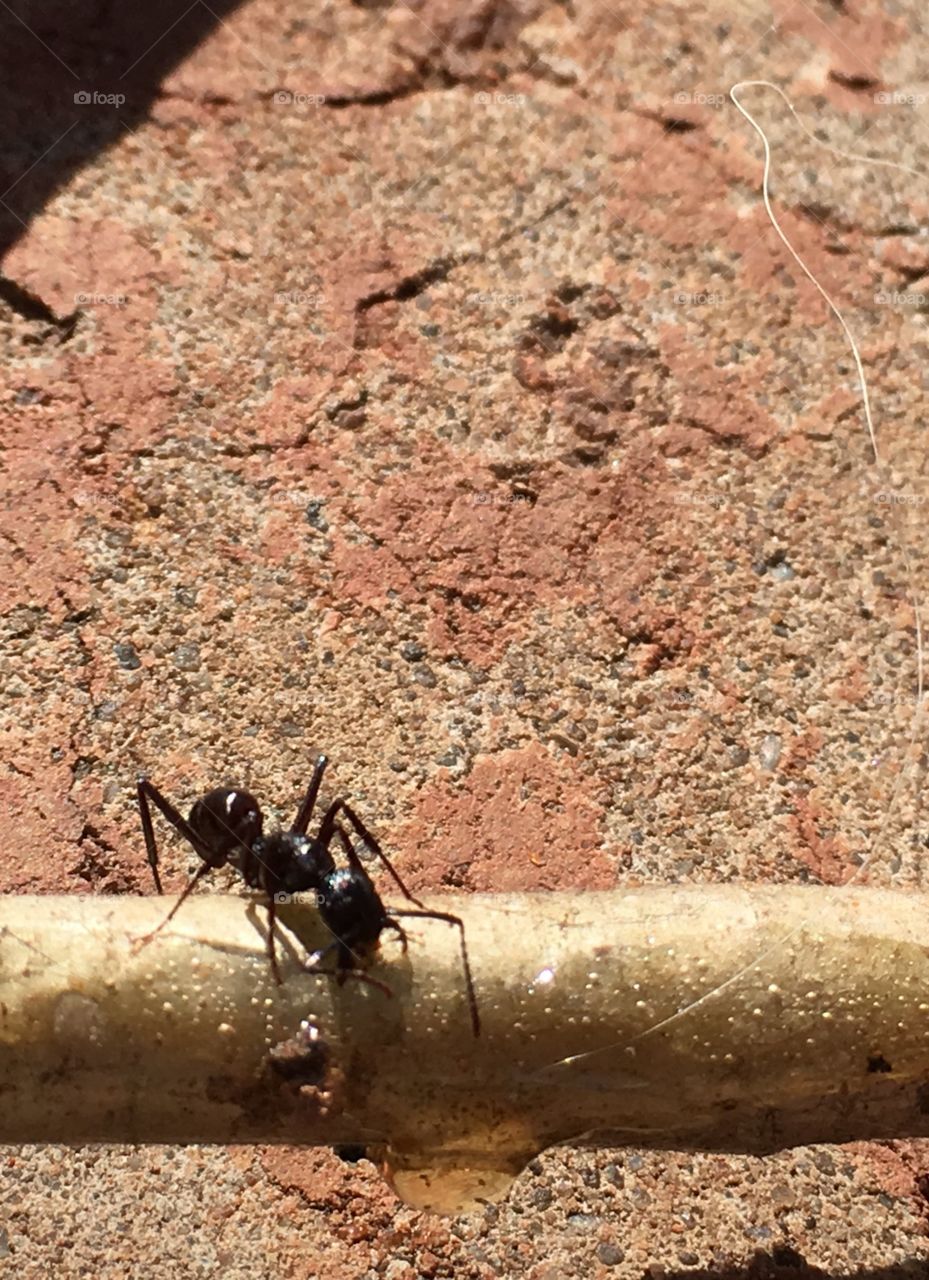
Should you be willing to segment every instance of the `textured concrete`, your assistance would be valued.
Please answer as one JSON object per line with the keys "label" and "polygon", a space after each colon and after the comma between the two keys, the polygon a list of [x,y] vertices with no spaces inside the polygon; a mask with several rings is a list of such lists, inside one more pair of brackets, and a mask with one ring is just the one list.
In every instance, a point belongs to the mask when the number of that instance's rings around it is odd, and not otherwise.
{"label": "textured concrete", "polygon": [[[738,879],[925,884],[922,749],[907,750],[915,681],[913,583],[925,582],[923,390],[927,382],[925,180],[831,155],[806,136],[773,91],[745,91],[774,146],[774,191],[785,230],[843,309],[863,345],[888,472],[874,470],[842,330],[769,227],[759,195],[761,143],[724,96],[733,81],[764,76],[785,85],[807,127],[836,147],[927,169],[927,68],[916,1],[682,5],[425,0],[420,4],[164,4],[147,13],[19,1],[0,13],[4,81],[22,85],[3,105],[0,457],[0,765],[5,891],[150,892],[131,784],[144,768],[181,804],[225,778],[246,779],[271,808],[291,812],[318,747],[416,886],[510,889]],[[553,1151],[523,1175],[506,1203],[477,1219],[433,1220],[398,1205],[371,1168],[316,1151],[9,1151],[0,1196],[0,1274],[114,1277],[481,1277],[849,1275],[900,1280],[925,1274],[928,1153],[919,1143],[795,1152],[764,1161]],[[181,885],[191,856],[168,842],[166,879]]]}

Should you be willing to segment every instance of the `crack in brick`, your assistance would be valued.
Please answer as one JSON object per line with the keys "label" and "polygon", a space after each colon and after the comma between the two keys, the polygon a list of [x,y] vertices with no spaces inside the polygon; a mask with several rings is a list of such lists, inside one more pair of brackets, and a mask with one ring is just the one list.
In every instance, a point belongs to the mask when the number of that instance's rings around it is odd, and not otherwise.
{"label": "crack in brick", "polygon": [[445,281],[456,267],[463,264],[471,259],[471,254],[463,258],[450,257],[438,259],[415,272],[403,277],[392,285],[363,296],[355,301],[355,312],[360,314],[386,302],[411,300],[420,295],[432,284]]}

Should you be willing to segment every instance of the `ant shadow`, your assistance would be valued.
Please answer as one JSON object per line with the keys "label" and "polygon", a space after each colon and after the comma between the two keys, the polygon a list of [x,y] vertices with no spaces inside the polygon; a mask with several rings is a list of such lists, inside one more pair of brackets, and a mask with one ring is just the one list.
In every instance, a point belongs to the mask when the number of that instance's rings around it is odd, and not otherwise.
{"label": "ant shadow", "polygon": [[750,1262],[744,1266],[674,1269],[666,1269],[662,1273],[666,1280],[924,1280],[929,1272],[929,1263],[915,1259],[882,1267],[858,1269],[838,1272],[820,1268],[807,1262],[800,1253],[790,1246],[780,1244],[768,1252],[758,1251]]}
{"label": "ant shadow", "polygon": [[[0,256],[27,231],[30,221],[74,174],[145,119],[165,77],[243,2],[234,0],[168,0],[148,5],[119,4],[114,0],[37,0],[15,0],[0,6],[0,78],[6,89],[0,100],[0,234]],[[39,301],[0,275],[3,299],[32,318]]]}

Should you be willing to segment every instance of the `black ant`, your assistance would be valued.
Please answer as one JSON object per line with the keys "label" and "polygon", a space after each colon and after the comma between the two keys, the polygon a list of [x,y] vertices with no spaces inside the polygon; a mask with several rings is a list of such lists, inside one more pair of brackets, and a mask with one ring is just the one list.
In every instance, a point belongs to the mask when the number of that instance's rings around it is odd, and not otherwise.
{"label": "black ant", "polygon": [[[407,951],[407,934],[396,918],[434,918],[456,926],[461,931],[461,951],[473,1033],[480,1034],[480,1021],[461,917],[429,909],[411,894],[372,834],[344,798],[335,799],[327,808],[315,837],[306,836],[328,761],[323,754],[317,760],[309,786],[290,830],[263,834],[263,816],[255,798],[244,789],[215,788],[194,803],[187,820],[145,776],[138,779],[137,793],[146,852],[158,893],[163,893],[158,867],[159,861],[149,800],[203,860],[159,928],[139,941],[146,943],[170,922],[190,893],[208,872],[228,864],[240,873],[247,886],[265,891],[268,916],[267,951],[275,981],[281,983],[275,949],[276,905],[296,893],[316,891],[321,919],[336,941],[310,959],[308,972],[333,974],[341,984],[351,975],[391,995],[389,989],[365,972],[364,965],[377,946],[384,928],[392,928]],[[419,909],[388,912],[338,819],[340,813],[383,864],[404,896]],[[350,866],[338,868],[330,851],[331,841],[338,835]],[[336,963],[332,970],[321,969],[318,962],[334,950]]]}

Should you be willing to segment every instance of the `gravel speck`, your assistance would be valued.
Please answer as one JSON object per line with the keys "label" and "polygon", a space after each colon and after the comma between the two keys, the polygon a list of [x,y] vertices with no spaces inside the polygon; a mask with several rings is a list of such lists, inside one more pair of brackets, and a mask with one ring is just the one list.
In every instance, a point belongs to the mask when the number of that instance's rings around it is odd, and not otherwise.
{"label": "gravel speck", "polygon": [[776,767],[780,757],[782,745],[780,736],[775,734],[768,734],[763,738],[759,750],[759,760],[761,767],[767,771],[773,771]]}
{"label": "gravel speck", "polygon": [[135,670],[141,667],[141,660],[135,648],[131,643],[125,642],[119,642],[114,645],[114,653],[119,664],[124,670]]}
{"label": "gravel speck", "polygon": [[623,1262],[625,1255],[623,1250],[614,1244],[606,1242],[602,1242],[598,1246],[596,1251],[598,1260],[602,1265],[610,1267],[616,1266]]}
{"label": "gravel speck", "polygon": [[322,533],[328,532],[330,527],[328,522],[323,513],[324,501],[320,499],[313,499],[307,505],[305,511],[305,517],[309,525],[313,528]]}
{"label": "gravel speck", "polygon": [[180,670],[191,672],[195,672],[200,669],[201,661],[199,646],[193,643],[185,643],[176,648],[173,655],[173,661]]}
{"label": "gravel speck", "polygon": [[421,662],[426,655],[426,650],[419,642],[413,641],[407,641],[401,647],[400,652],[402,657],[409,663],[416,663]]}

